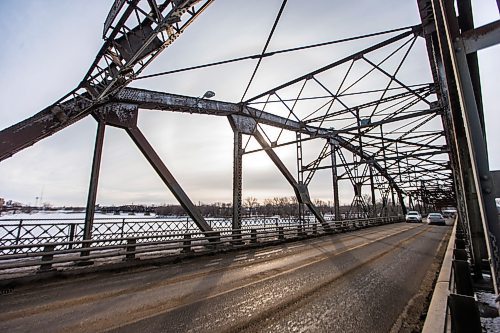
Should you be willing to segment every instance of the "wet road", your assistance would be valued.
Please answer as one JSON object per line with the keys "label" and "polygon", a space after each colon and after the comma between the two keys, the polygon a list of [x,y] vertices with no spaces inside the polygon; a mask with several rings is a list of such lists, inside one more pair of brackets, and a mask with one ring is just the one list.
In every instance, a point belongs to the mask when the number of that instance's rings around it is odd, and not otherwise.
{"label": "wet road", "polygon": [[435,257],[439,245],[451,228],[410,224],[396,224],[263,248],[251,249],[190,259],[174,265],[144,267],[118,273],[102,273],[83,277],[16,288],[12,294],[0,296],[0,332],[97,332],[101,331],[126,332],[388,332],[407,304],[418,291],[425,275]]}

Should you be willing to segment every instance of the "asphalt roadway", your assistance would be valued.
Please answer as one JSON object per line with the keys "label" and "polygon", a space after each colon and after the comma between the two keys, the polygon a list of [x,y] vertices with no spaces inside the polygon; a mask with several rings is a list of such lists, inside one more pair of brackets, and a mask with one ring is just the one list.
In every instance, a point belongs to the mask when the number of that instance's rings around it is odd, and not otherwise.
{"label": "asphalt roadway", "polygon": [[450,232],[450,227],[399,223],[335,235],[321,237],[262,248],[247,249],[226,253],[187,259],[175,264],[141,267],[120,272],[96,273],[81,277],[35,283],[16,288],[9,294],[0,296],[0,332],[7,332],[193,332],[389,332],[407,305],[419,291],[425,276],[436,256],[438,247]]}

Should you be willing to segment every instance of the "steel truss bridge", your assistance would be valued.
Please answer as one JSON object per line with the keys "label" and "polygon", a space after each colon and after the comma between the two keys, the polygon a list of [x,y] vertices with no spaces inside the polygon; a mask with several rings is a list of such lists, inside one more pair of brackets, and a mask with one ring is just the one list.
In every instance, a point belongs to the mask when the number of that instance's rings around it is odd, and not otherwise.
{"label": "steel truss bridge", "polygon": [[[330,44],[373,36],[389,36],[384,40],[252,97],[245,97],[262,60],[277,52],[268,52],[267,47],[282,14],[286,14],[286,0],[282,5],[261,54],[182,69],[175,72],[213,66],[246,59],[258,60],[242,101],[228,102],[180,95],[127,87],[131,81],[172,72],[141,76],[144,69],[182,34],[214,0],[116,0],[104,24],[103,37],[104,43],[81,83],[62,98],[31,117],[0,132],[0,161],[91,115],[98,124],[89,190],[83,240],[92,240],[93,221],[104,135],[107,125],[123,129],[142,153],[202,233],[213,235],[211,227],[146,138],[137,124],[139,110],[154,110],[226,117],[234,133],[232,230],[242,230],[242,162],[256,152],[264,151],[293,189],[299,206],[300,218],[311,214],[326,231],[331,226],[311,199],[308,187],[318,170],[331,169],[335,217],[339,217],[339,182],[348,182],[354,190],[350,213],[367,217],[386,216],[409,209],[427,210],[457,206],[460,224],[466,236],[469,259],[475,278],[482,277],[485,262],[490,268],[497,295],[500,260],[498,249],[500,234],[487,156],[477,55],[477,51],[500,42],[500,20],[481,27],[474,27],[470,0],[458,1],[456,9],[452,0],[417,0],[421,21],[419,25],[324,43]],[[429,63],[433,81],[407,84],[398,74],[408,65],[417,43],[426,43],[427,57],[421,61]],[[295,147],[297,174],[293,174],[275,150],[290,145]],[[283,53],[320,45],[277,51]],[[372,202],[367,202],[363,194],[370,194]],[[376,197],[381,198],[382,205],[376,205]],[[306,158],[314,153],[316,157],[310,160]]]}

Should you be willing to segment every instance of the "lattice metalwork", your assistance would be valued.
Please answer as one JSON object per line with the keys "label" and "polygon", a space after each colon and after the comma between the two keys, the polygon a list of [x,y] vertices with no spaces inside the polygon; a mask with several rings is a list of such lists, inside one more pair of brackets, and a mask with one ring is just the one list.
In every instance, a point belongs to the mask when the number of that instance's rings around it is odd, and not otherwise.
{"label": "lattice metalwork", "polygon": [[[146,242],[177,239],[183,239],[184,235],[190,233],[198,233],[199,230],[194,222],[188,217],[181,217],[177,218],[102,218],[96,219],[93,225],[92,235],[94,240],[106,240],[106,242],[100,242],[97,246],[115,245],[126,244],[126,238],[141,238],[137,242]],[[75,244],[60,246],[56,246],[56,250],[81,248],[83,239],[84,219],[47,219],[43,220],[37,219],[9,219],[0,224],[0,246],[28,245],[52,243],[75,242]],[[246,230],[255,229],[265,229],[271,227],[294,227],[298,222],[298,218],[284,218],[256,216],[242,219],[242,229]],[[227,218],[211,218],[206,220],[215,231],[229,233],[232,229],[232,220]],[[313,216],[308,219],[308,224],[317,223]],[[24,250],[11,250],[1,254],[9,254]],[[200,233],[192,237],[201,237]],[[166,235],[159,238],[158,235]]]}
{"label": "lattice metalwork", "polygon": [[[449,205],[453,197],[453,183],[445,137],[440,118],[443,111],[437,102],[433,82],[403,82],[408,75],[403,75],[407,61],[421,33],[418,26],[375,45],[289,82],[246,101],[245,105],[283,117],[288,122],[296,122],[304,126],[311,126],[308,134],[297,141],[284,139],[283,131],[266,131],[266,122],[259,119],[258,112],[255,118],[261,131],[265,133],[270,145],[275,147],[315,140],[324,142],[316,158],[305,164],[301,171],[305,174],[305,184],[309,184],[318,169],[332,169],[332,165],[324,162],[332,155],[328,140],[333,140],[338,147],[337,178],[348,180],[355,190],[351,210],[352,216],[365,216],[376,213],[362,197],[362,189],[376,182],[382,187],[380,176],[386,177],[386,182],[402,196],[414,198],[409,203],[425,201],[428,206],[442,205],[446,199]],[[365,89],[376,86],[383,87],[378,89]],[[440,191],[431,191],[438,187]]]}

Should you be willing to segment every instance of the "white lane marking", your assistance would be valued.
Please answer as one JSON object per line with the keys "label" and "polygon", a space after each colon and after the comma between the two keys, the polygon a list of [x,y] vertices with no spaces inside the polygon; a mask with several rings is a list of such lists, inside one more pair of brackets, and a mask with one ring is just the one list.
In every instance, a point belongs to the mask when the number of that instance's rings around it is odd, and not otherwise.
{"label": "white lane marking", "polygon": [[265,251],[267,252],[262,252],[255,254],[256,257],[265,255],[275,253],[284,251],[281,249],[275,249],[277,250]]}
{"label": "white lane marking", "polygon": [[287,246],[287,249],[292,249],[300,247],[303,247],[307,245],[305,244],[297,244],[299,245]]}
{"label": "white lane marking", "polygon": [[219,262],[213,262],[211,263],[206,264],[203,266],[208,267],[218,265],[221,263]]}

